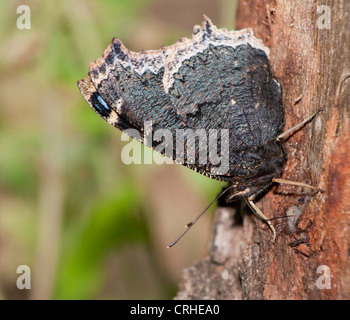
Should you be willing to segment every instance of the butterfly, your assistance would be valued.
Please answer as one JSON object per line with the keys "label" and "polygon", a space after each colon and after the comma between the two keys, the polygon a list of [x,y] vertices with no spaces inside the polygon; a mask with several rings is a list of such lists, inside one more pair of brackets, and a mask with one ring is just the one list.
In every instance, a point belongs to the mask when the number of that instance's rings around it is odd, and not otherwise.
{"label": "butterfly", "polygon": [[[89,75],[77,82],[82,95],[95,112],[111,125],[175,161],[210,178],[228,182],[229,186],[219,196],[229,191],[231,198],[243,198],[256,215],[267,223],[273,232],[273,241],[276,234],[274,227],[253,201],[256,196],[268,188],[275,182],[286,182],[280,178],[286,157],[282,144],[283,139],[291,130],[296,130],[312,119],[315,114],[308,118],[299,125],[283,134],[284,117],[281,87],[277,80],[272,77],[269,67],[269,50],[250,28],[237,31],[217,28],[206,15],[201,26],[195,25],[191,39],[181,38],[173,45],[156,50],[134,52],[127,49],[118,38],[114,38],[101,57],[89,65]],[[197,219],[188,224],[188,230]]]}

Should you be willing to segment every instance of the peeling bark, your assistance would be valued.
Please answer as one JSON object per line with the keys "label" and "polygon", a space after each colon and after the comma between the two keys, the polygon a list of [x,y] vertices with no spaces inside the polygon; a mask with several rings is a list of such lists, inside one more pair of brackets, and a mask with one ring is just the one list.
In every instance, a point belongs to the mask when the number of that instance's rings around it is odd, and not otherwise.
{"label": "peeling bark", "polygon": [[[294,213],[294,217],[272,220],[277,232],[276,244],[272,244],[270,230],[253,216],[249,214],[249,210],[236,204],[232,207],[218,207],[214,221],[213,234],[207,257],[185,270],[176,299],[350,299],[350,163],[349,158],[350,142],[350,1],[334,1],[240,0],[237,13],[237,28],[252,27],[255,33],[271,50],[270,60],[272,73],[282,85],[285,114],[285,129],[291,128],[319,109],[324,109],[313,121],[291,136],[284,144],[288,158],[282,178],[289,180],[304,182],[324,189],[325,193],[314,193],[307,189],[288,185],[276,185],[256,203],[268,217],[280,217]],[[330,19],[327,26],[328,12]]]}

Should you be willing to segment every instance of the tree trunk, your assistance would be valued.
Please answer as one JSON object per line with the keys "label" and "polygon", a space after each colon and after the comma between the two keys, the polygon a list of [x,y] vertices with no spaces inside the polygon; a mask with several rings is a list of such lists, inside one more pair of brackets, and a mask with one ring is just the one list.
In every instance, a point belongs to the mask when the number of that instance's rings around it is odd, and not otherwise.
{"label": "tree trunk", "polygon": [[286,185],[274,186],[257,204],[268,217],[280,217],[290,213],[295,216],[272,220],[277,232],[276,244],[271,243],[272,234],[265,224],[256,220],[246,207],[242,209],[237,203],[234,207],[219,207],[215,214],[212,239],[210,243],[207,257],[185,270],[176,299],[350,299],[350,162],[348,156],[350,132],[350,1],[241,0],[238,5],[237,16],[237,29],[252,27],[257,37],[262,39],[271,48],[270,61],[272,74],[281,84],[283,91],[283,101],[285,113],[285,129],[291,128],[319,109],[324,109],[315,119],[290,137],[284,144],[288,157],[282,178],[307,183],[324,189],[326,193],[314,193],[309,189]]}

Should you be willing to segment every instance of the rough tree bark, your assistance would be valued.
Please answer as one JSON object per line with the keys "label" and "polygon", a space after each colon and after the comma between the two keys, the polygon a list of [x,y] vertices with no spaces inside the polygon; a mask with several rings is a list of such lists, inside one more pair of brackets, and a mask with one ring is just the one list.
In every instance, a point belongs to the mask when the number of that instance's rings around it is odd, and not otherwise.
{"label": "rough tree bark", "polygon": [[350,162],[348,158],[350,147],[350,111],[350,1],[240,0],[237,12],[237,28],[253,27],[255,33],[271,50],[270,60],[272,72],[282,85],[285,114],[285,128],[292,127],[320,108],[324,111],[314,120],[287,140],[284,145],[288,156],[283,175],[284,179],[305,182],[324,189],[325,193],[313,193],[304,188],[286,185],[274,186],[257,204],[268,217],[277,217],[292,213],[295,217],[273,220],[277,233],[276,244],[271,244],[271,231],[251,214],[243,213],[239,205],[218,208],[215,215],[212,240],[209,245],[208,255],[193,266],[185,270],[176,299],[350,299]]}

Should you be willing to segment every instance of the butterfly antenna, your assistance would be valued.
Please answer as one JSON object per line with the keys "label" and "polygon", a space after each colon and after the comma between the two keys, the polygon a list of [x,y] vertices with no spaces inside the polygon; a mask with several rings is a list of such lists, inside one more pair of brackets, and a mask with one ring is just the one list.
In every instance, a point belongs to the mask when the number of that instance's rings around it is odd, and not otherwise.
{"label": "butterfly antenna", "polygon": [[218,195],[203,211],[193,220],[185,226],[186,230],[175,240],[168,245],[167,248],[171,248],[172,247],[187,233],[190,229],[199,219],[218,199],[230,189],[234,186],[229,186]]}

